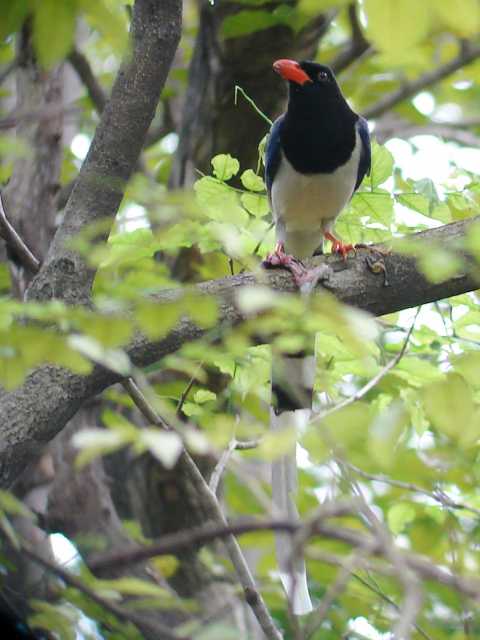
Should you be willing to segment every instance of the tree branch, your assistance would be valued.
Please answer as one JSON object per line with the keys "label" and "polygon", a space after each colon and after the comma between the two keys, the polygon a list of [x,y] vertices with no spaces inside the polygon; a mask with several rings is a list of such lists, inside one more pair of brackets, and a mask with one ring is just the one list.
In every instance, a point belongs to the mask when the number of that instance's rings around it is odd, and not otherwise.
{"label": "tree branch", "polygon": [[128,53],[115,81],[110,98],[103,112],[88,154],[83,164],[65,209],[64,219],[55,236],[41,270],[27,292],[28,298],[36,300],[61,299],[68,303],[87,304],[95,272],[82,257],[69,248],[69,243],[87,224],[103,222],[104,226],[99,236],[99,241],[106,239],[121,201],[127,181],[135,167],[175,53],[180,36],[182,2],[178,0],[164,0],[160,3],[153,0],[136,0],[132,24],[132,51]]}
{"label": "tree branch", "polygon": [[75,70],[81,81],[87,90],[89,96],[98,114],[102,113],[108,100],[103,89],[95,76],[88,60],[82,52],[75,48],[69,53],[68,59],[74,70]]}
{"label": "tree branch", "polygon": [[[0,486],[8,486],[31,459],[38,454],[39,448],[58,433],[86,399],[97,394],[110,385],[121,380],[119,375],[97,365],[89,375],[81,376],[59,367],[41,366],[33,371],[19,388],[3,395],[0,405],[0,423],[3,427],[0,442]],[[356,256],[345,261],[334,256],[325,256],[313,260],[312,264],[327,264],[331,271],[327,287],[339,300],[377,315],[382,315],[474,290],[479,286],[480,276],[468,257],[458,273],[441,283],[430,283],[419,270],[415,257],[392,252],[384,258],[390,286],[384,286],[384,276],[372,272],[366,267],[364,250],[359,250]],[[248,273],[199,284],[192,289],[198,294],[214,296],[219,302],[219,325],[229,326],[239,323],[244,317],[236,302],[237,293],[241,287],[264,284],[280,292],[295,292],[296,288],[291,275],[283,269]],[[138,333],[126,351],[135,365],[141,367],[149,365],[176,351],[186,342],[200,338],[205,332],[187,317],[183,317],[172,331],[163,339],[153,342]],[[440,244],[444,249],[458,252],[469,229],[480,220],[478,216],[416,234],[410,237],[411,242],[417,242],[419,249],[431,242]],[[175,301],[183,294],[179,289],[161,292],[153,298],[159,305]]]}
{"label": "tree branch", "polygon": [[[354,500],[326,503],[320,510],[315,519],[310,519],[303,523],[284,519],[258,520],[249,520],[244,522],[219,525],[211,524],[166,536],[160,541],[151,545],[103,555],[93,558],[91,565],[96,570],[112,564],[119,566],[145,560],[152,557],[174,553],[183,548],[195,544],[204,544],[218,538],[258,531],[284,531],[290,533],[309,532],[309,537],[319,536],[343,542],[370,555],[388,557],[383,541],[376,535],[364,534],[355,529],[325,523],[328,517],[336,517],[350,513],[353,507]],[[427,557],[396,547],[396,552],[406,566],[424,580],[432,580],[449,587],[469,597],[476,599],[480,598],[480,582],[478,578],[461,576],[450,572],[436,565]],[[396,575],[395,568],[386,568],[369,565],[369,569],[390,575]],[[311,557],[316,557],[318,552],[314,547]],[[332,562],[321,555],[318,560]],[[362,565],[363,560],[359,560],[358,564]]]}
{"label": "tree branch", "polygon": [[147,620],[145,616],[120,606],[104,597],[98,595],[93,589],[86,586],[84,582],[71,573],[48,561],[43,557],[25,545],[22,545],[21,550],[25,556],[59,578],[67,585],[79,591],[84,594],[94,602],[107,611],[111,613],[120,620],[125,622],[134,624],[140,631],[146,634],[150,637],[161,638],[165,640],[189,640],[188,636],[182,635],[173,631],[168,627],[160,623]]}
{"label": "tree branch", "polygon": [[2,197],[0,192],[0,235],[18,258],[21,263],[33,273],[37,273],[40,267],[40,262],[33,254],[11,224],[8,219],[5,211]]}
{"label": "tree branch", "polygon": [[480,56],[480,45],[476,44],[466,43],[461,49],[460,53],[454,58],[446,64],[424,74],[415,80],[404,84],[398,89],[382,97],[378,102],[363,110],[363,116],[366,118],[376,118],[392,108],[399,103],[415,95],[421,91],[435,84],[461,68],[471,63]]}
{"label": "tree branch", "polygon": [[370,48],[370,44],[365,38],[359,22],[356,2],[352,2],[348,8],[348,13],[351,30],[351,37],[350,42],[345,49],[338,54],[331,62],[330,65],[334,72],[338,74],[349,66]]}

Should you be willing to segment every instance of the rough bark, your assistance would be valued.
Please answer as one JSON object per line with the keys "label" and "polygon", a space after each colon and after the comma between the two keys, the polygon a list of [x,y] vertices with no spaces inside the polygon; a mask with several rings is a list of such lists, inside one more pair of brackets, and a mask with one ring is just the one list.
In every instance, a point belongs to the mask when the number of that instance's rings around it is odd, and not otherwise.
{"label": "rough bark", "polygon": [[[255,167],[257,160],[257,144],[268,131],[268,126],[242,97],[236,106],[233,98],[235,85],[241,86],[263,111],[272,118],[279,114],[282,104],[286,97],[284,85],[272,70],[272,62],[278,58],[306,59],[315,55],[320,38],[328,27],[329,17],[320,14],[294,36],[290,27],[282,25],[259,31],[248,36],[225,39],[221,34],[221,25],[225,18],[246,9],[255,10],[252,6],[221,2],[214,5],[204,1],[201,9],[200,22],[193,56],[189,72],[189,82],[184,105],[179,144],[174,162],[170,183],[175,189],[193,182],[197,178],[196,169],[208,172],[212,156],[218,153],[229,153],[238,158],[243,168]],[[256,9],[272,11],[282,3],[273,1]]]}
{"label": "rough bark", "polygon": [[[38,259],[42,260],[47,251],[54,231],[56,210],[54,204],[55,195],[59,187],[60,168],[62,157],[63,105],[63,67],[58,66],[49,71],[44,71],[38,66],[32,46],[28,21],[18,36],[17,47],[18,64],[16,68],[16,114],[22,114],[37,110],[40,116],[33,119],[18,118],[15,135],[24,143],[30,152],[15,162],[12,174],[3,194],[11,223]],[[17,297],[23,297],[25,288],[35,273],[25,268],[12,251],[12,279]]]}
{"label": "rough bark", "polygon": [[[60,431],[85,400],[99,393],[108,386],[119,380],[119,375],[98,366],[87,376],[81,376],[57,367],[41,366],[29,375],[22,386],[10,393],[3,393],[0,409],[0,424],[4,425],[0,446],[0,485],[6,487],[11,483],[45,444]],[[384,257],[389,286],[385,286],[383,272],[374,273],[366,265],[366,254],[360,250],[356,257],[349,258],[347,262],[333,256],[322,257],[314,260],[314,264],[326,264],[331,270],[326,287],[341,301],[365,310],[375,315],[382,315],[473,290],[480,285],[478,269],[468,257],[459,273],[440,283],[430,283],[419,270],[415,257],[394,253]],[[241,287],[262,283],[278,291],[295,292],[295,286],[290,274],[282,270],[268,272],[248,273],[196,285],[195,290],[200,294],[214,296],[219,300],[219,324],[232,325],[241,321],[243,316],[236,303],[236,294]],[[177,350],[184,342],[198,339],[204,332],[187,318],[182,318],[174,329],[163,339],[157,342],[152,342],[138,334],[127,350],[133,362],[139,366],[146,366]],[[439,243],[444,248],[456,250],[469,229],[480,220],[476,217],[413,235],[417,243]],[[154,297],[159,305],[176,299],[181,293],[169,290]]]}
{"label": "rough bark", "polygon": [[94,272],[78,254],[68,248],[68,242],[89,224],[98,223],[103,225],[97,237],[101,240],[107,237],[122,198],[127,181],[135,167],[169,70],[180,37],[181,27],[181,0],[164,0],[160,3],[153,0],[136,0],[132,23],[132,51],[120,69],[113,87],[111,96],[103,112],[88,153],[66,206],[63,221],[52,242],[42,269],[29,288],[28,299],[43,300],[60,298],[69,303],[87,303],[94,276]]}

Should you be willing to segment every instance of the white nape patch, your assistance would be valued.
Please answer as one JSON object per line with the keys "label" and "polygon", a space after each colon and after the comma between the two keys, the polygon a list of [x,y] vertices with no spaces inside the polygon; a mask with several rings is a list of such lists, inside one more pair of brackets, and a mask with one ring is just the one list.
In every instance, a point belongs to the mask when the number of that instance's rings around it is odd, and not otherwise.
{"label": "white nape patch", "polygon": [[71,142],[70,147],[72,152],[78,159],[83,160],[86,156],[88,152],[91,143],[91,139],[87,135],[83,134],[76,134]]}
{"label": "white nape patch", "polygon": [[322,241],[323,231],[343,209],[351,198],[357,178],[361,149],[361,139],[356,131],[356,143],[353,151],[347,162],[332,173],[304,175],[296,171],[283,154],[280,165],[273,183],[271,195],[273,213],[276,223],[278,241],[284,241],[286,251],[300,258],[310,257]]}

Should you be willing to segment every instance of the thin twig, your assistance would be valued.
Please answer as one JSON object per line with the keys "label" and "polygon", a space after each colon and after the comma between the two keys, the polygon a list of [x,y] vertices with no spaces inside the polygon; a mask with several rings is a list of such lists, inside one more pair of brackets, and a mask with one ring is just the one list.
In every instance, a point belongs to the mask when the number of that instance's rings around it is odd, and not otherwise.
{"label": "thin twig", "polygon": [[224,472],[230,458],[233,452],[236,448],[236,440],[232,438],[227,448],[223,452],[221,456],[211,474],[209,484],[210,490],[215,494],[217,494],[218,486],[221,478]]}
{"label": "thin twig", "polygon": [[166,640],[189,640],[189,637],[182,634],[177,633],[170,628],[157,622],[148,621],[145,616],[121,607],[107,599],[97,594],[94,590],[87,586],[78,578],[67,571],[47,560],[25,545],[22,545],[21,552],[31,560],[59,578],[68,585],[83,593],[107,611],[111,613],[120,620],[134,624],[138,628],[141,633],[147,631],[156,635],[154,637],[163,638]]}
{"label": "thin twig", "polygon": [[[351,576],[359,582],[368,589],[377,595],[388,604],[394,608],[398,612],[400,612],[400,607],[387,595],[380,589],[376,586],[372,584],[356,573],[352,571]],[[430,636],[416,623],[415,623],[414,627],[417,632],[426,640],[432,640]]]}
{"label": "thin twig", "polygon": [[[246,601],[256,617],[266,637],[270,640],[282,640],[282,636],[275,624],[256,585],[247,562],[233,533],[224,529],[225,533],[224,543],[230,558],[244,591]],[[179,459],[177,465],[179,472],[186,475],[197,490],[199,498],[210,520],[219,527],[230,528],[215,494],[212,492],[197,466],[188,453],[184,450]],[[165,429],[170,428],[153,408],[135,383],[129,379],[123,383],[128,392],[134,394],[133,398],[137,406],[149,421]],[[180,533],[173,534],[175,540],[171,542],[178,545]],[[190,535],[186,547],[192,544]]]}
{"label": "thin twig", "polygon": [[[196,379],[195,373],[191,378],[184,390],[178,402],[176,409],[176,415],[179,416],[182,410],[184,404],[191,390]],[[202,368],[203,362],[198,365],[197,372]]]}
{"label": "thin twig", "polygon": [[408,331],[401,349],[391,361],[384,367],[367,383],[360,389],[356,391],[353,395],[336,405],[319,414],[317,414],[311,419],[310,424],[314,424],[320,422],[326,417],[342,409],[359,400],[363,397],[383,379],[400,361],[404,355],[408,345],[417,319],[421,309],[420,306]]}
{"label": "thin twig", "polygon": [[360,476],[366,479],[386,484],[413,492],[419,493],[429,497],[439,503],[447,509],[462,510],[468,511],[480,517],[480,509],[466,505],[453,499],[443,492],[439,490],[430,491],[420,486],[413,483],[392,479],[386,476],[373,474],[365,471],[354,465],[349,462],[342,460],[342,463],[355,473]]}
{"label": "thin twig", "polygon": [[272,120],[263,112],[261,110],[256,104],[252,98],[245,92],[243,88],[238,85],[235,85],[234,103],[237,105],[238,97],[239,92],[245,99],[253,108],[258,115],[265,121],[269,124],[270,128],[273,125]]}
{"label": "thin twig", "polygon": [[421,91],[447,77],[456,71],[477,59],[480,55],[480,45],[474,45],[470,42],[461,48],[460,54],[447,63],[431,71],[425,73],[415,80],[406,83],[398,89],[380,98],[378,102],[363,110],[363,115],[367,118],[376,118],[392,108],[399,103],[407,99],[412,97]]}
{"label": "thin twig", "polygon": [[8,220],[5,210],[1,193],[0,194],[0,235],[19,259],[31,272],[36,273],[39,271],[41,265],[40,261],[36,258]]}

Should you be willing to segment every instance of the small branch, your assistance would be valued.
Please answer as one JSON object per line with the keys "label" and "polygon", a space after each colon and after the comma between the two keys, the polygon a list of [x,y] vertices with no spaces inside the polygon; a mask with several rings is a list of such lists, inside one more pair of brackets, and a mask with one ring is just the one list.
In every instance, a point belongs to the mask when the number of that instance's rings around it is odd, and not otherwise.
{"label": "small branch", "polygon": [[103,89],[94,74],[87,58],[82,52],[75,48],[74,48],[68,56],[69,61],[87,90],[89,96],[98,114],[101,114],[105,107],[107,100],[107,98]]}
{"label": "small branch", "polygon": [[470,131],[464,130],[456,124],[444,123],[429,123],[422,125],[412,125],[404,120],[397,122],[387,123],[384,128],[381,119],[377,124],[375,131],[377,141],[382,144],[391,137],[396,137],[404,139],[409,139],[415,136],[424,135],[430,135],[442,138],[448,141],[456,142],[461,145],[476,148],[480,148],[480,137]]}
{"label": "small branch", "polygon": [[401,349],[393,359],[384,367],[367,383],[360,389],[356,391],[353,395],[338,404],[316,416],[310,421],[310,424],[314,424],[320,422],[326,417],[342,409],[359,400],[363,397],[383,379],[400,361],[405,353],[407,347],[415,325],[416,320],[419,314],[421,307],[419,307],[405,339]]}
{"label": "small branch", "polygon": [[458,55],[449,62],[431,71],[425,73],[415,80],[404,84],[398,89],[384,96],[376,103],[364,109],[363,114],[365,118],[377,118],[384,113],[403,101],[414,96],[421,91],[433,85],[447,77],[456,71],[476,60],[480,55],[480,45],[476,45],[469,43],[463,47]]}
{"label": "small branch", "polygon": [[[189,478],[191,483],[197,489],[199,501],[202,501],[205,511],[224,535],[216,536],[208,535],[207,540],[216,537],[224,537],[226,548],[244,591],[245,597],[266,637],[270,640],[282,640],[282,636],[278,630],[269,612],[259,591],[238,543],[232,532],[228,530],[229,526],[215,494],[209,487],[195,463],[185,450],[181,455],[177,464],[178,471]],[[169,430],[169,426],[156,412],[133,380],[129,379],[123,382],[124,387],[134,401],[136,405],[149,421],[164,429]],[[200,542],[205,532],[197,532],[198,540],[192,537],[196,530],[191,530],[181,537],[181,532],[177,532],[170,537],[170,542],[178,549],[185,546],[189,547],[194,543]],[[163,538],[163,545],[169,536]]]}
{"label": "small branch", "polygon": [[356,2],[352,2],[348,7],[348,14],[351,30],[351,38],[349,43],[346,48],[341,52],[330,62],[330,66],[336,74],[340,73],[370,49],[373,52],[368,41],[364,37],[358,17]]}
{"label": "small branch", "polygon": [[446,509],[461,510],[468,511],[480,517],[480,509],[472,507],[454,500],[446,494],[439,490],[430,491],[419,486],[413,483],[401,481],[389,478],[387,476],[371,474],[348,462],[341,460],[342,464],[346,466],[352,471],[358,475],[368,480],[379,482],[427,496],[439,503]]}
{"label": "small branch", "polygon": [[209,483],[210,490],[215,494],[217,494],[218,486],[222,476],[233,452],[236,448],[236,440],[232,438],[227,448],[223,452],[220,458],[212,472]]}
{"label": "small branch", "polygon": [[23,264],[27,268],[33,273],[37,273],[40,268],[40,262],[33,254],[16,231],[9,221],[6,214],[1,193],[0,194],[0,235],[5,241],[9,247]]}
{"label": "small branch", "polygon": [[94,590],[87,586],[78,578],[67,571],[48,561],[26,546],[22,545],[22,553],[35,563],[41,566],[46,570],[60,578],[64,583],[84,594],[100,606],[111,613],[119,619],[125,622],[134,624],[142,633],[148,632],[155,635],[156,638],[161,638],[167,640],[190,640],[188,636],[175,633],[172,629],[156,622],[148,621],[144,615],[136,613],[126,608],[121,607],[107,599],[98,595]]}

